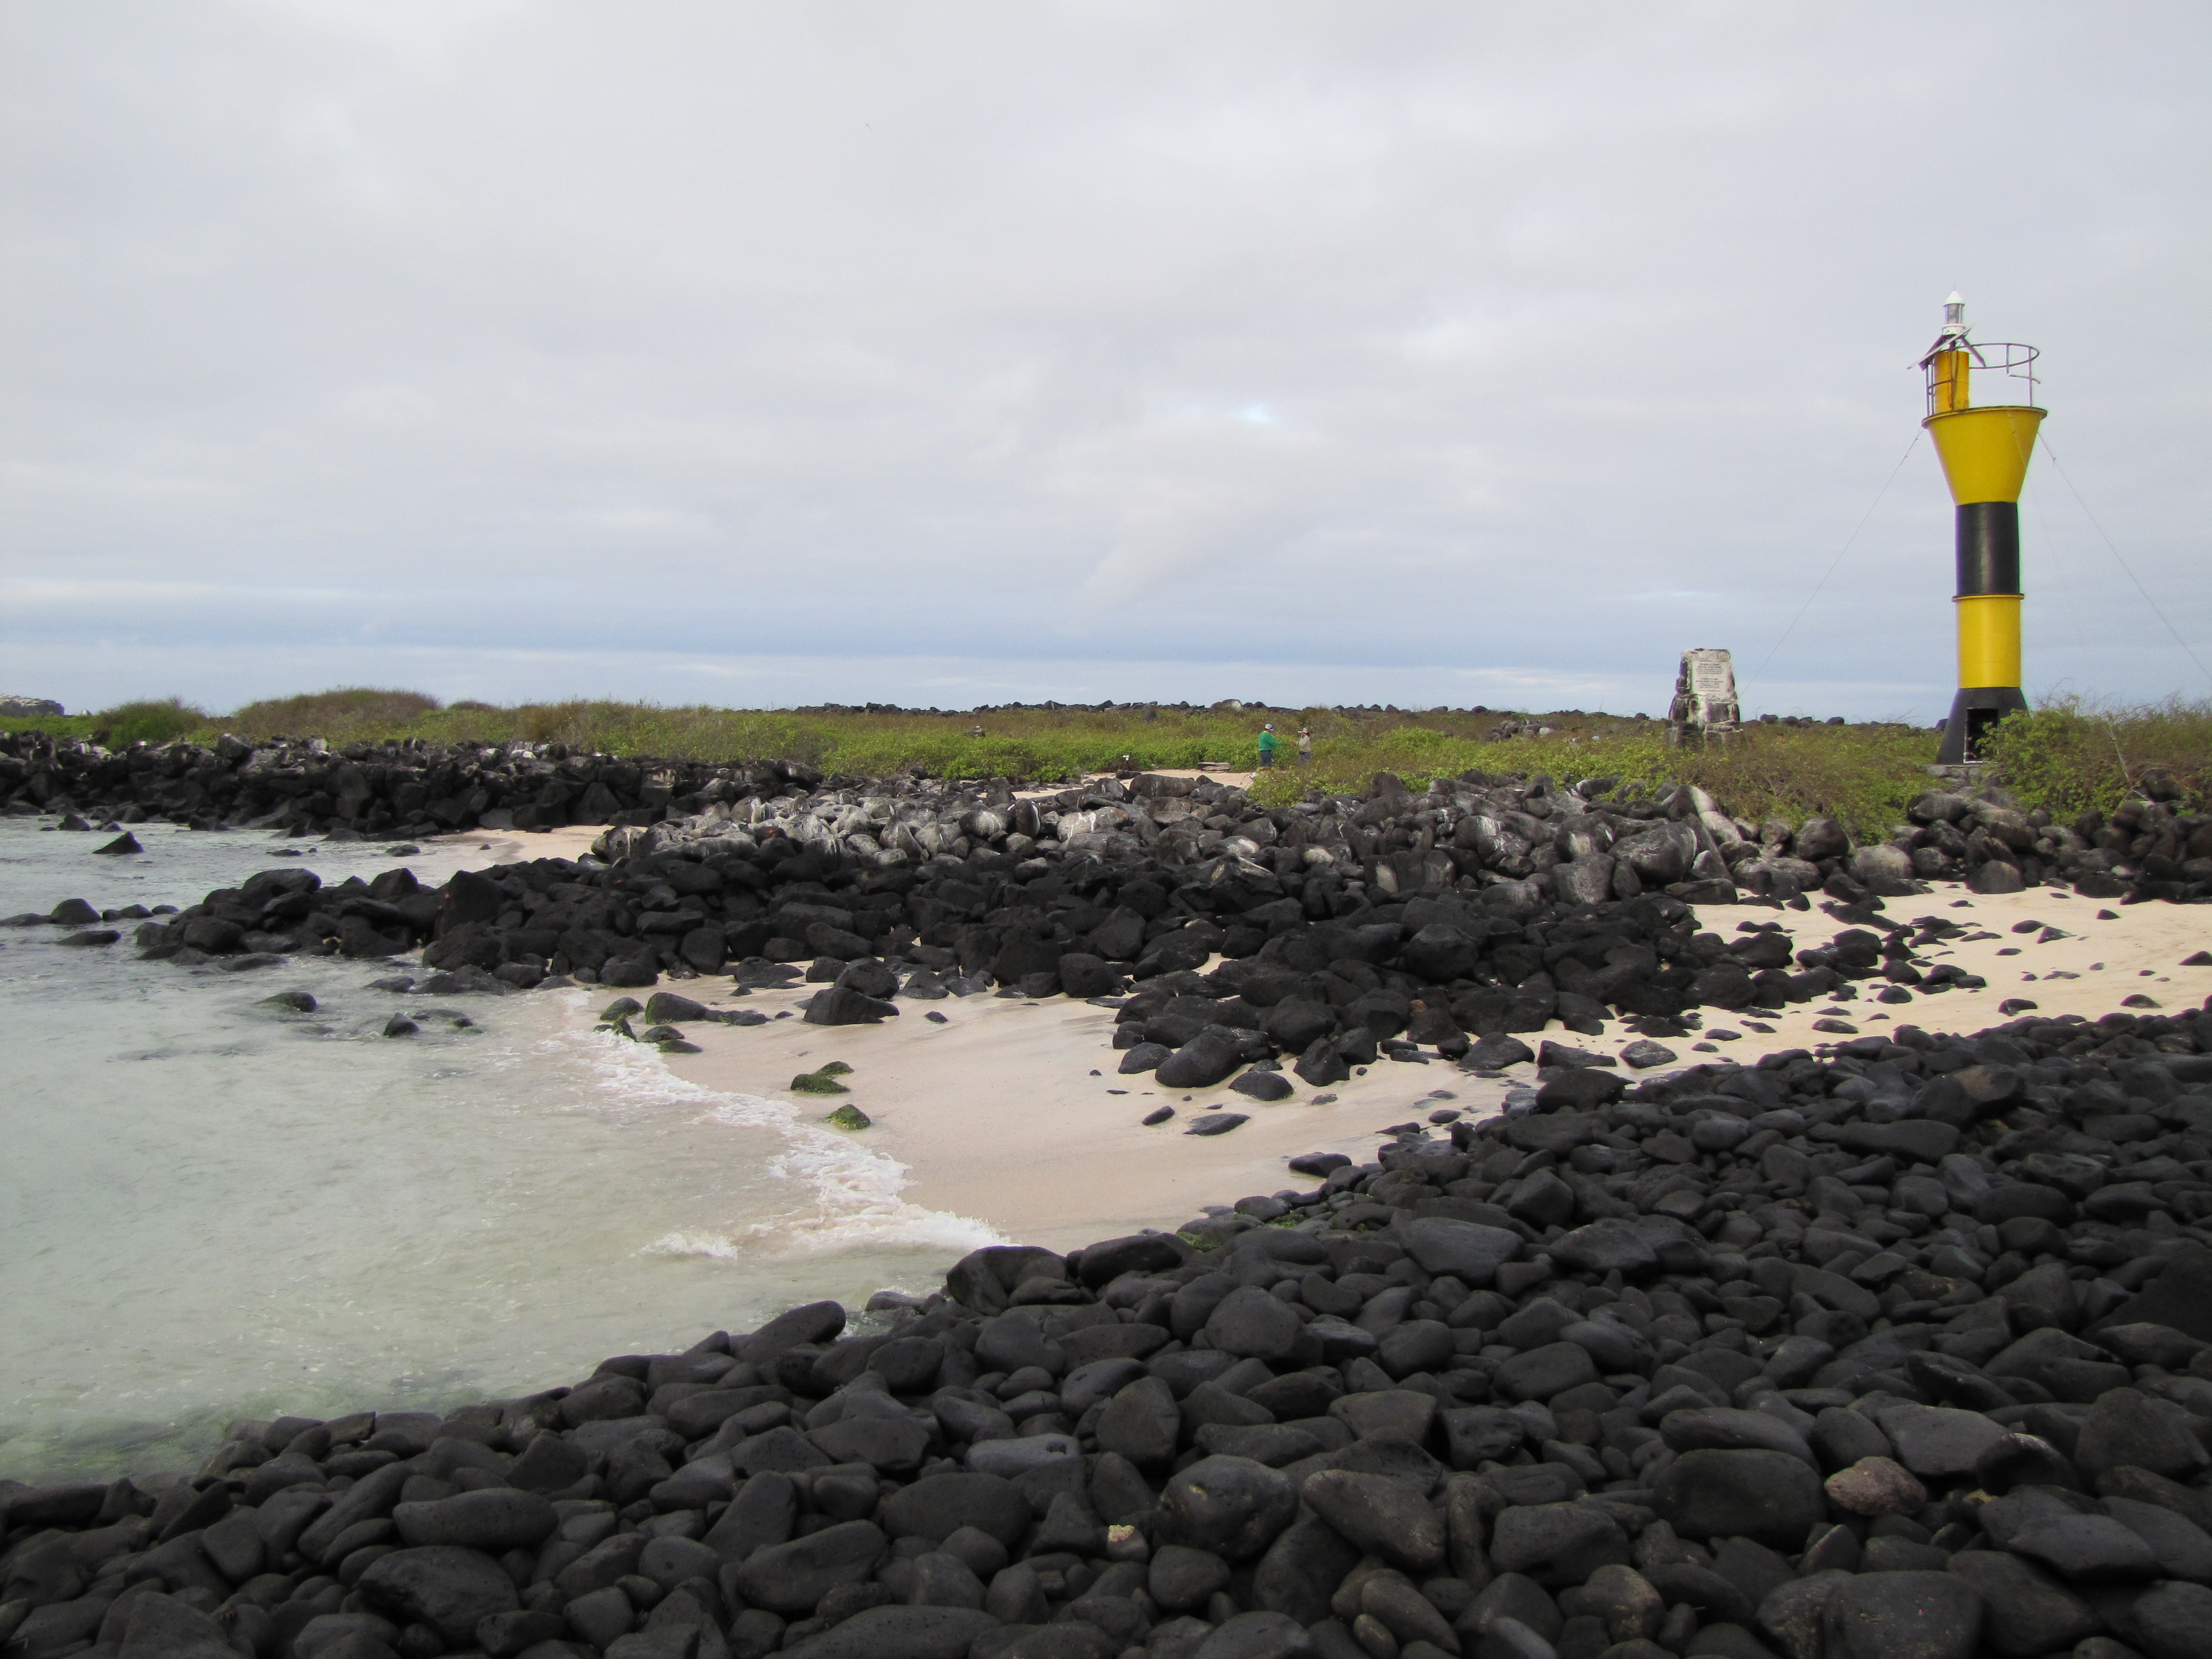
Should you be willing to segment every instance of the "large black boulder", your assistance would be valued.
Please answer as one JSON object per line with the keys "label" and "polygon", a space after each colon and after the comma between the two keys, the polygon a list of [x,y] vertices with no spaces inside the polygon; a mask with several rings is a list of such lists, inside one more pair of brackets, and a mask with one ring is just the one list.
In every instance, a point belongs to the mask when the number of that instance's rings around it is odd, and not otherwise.
{"label": "large black boulder", "polygon": [[809,1432],[808,1437],[836,1464],[866,1463],[884,1476],[910,1474],[919,1467],[929,1444],[929,1431],[911,1418],[891,1418],[872,1415],[851,1415]]}
{"label": "large black boulder", "polygon": [[1351,1066],[1330,1036],[1325,1034],[1315,1037],[1293,1066],[1294,1073],[1303,1081],[1315,1088],[1325,1088],[1346,1081],[1352,1074]]}
{"label": "large black boulder", "polygon": [[1243,1561],[1261,1554],[1296,1516],[1300,1497],[1289,1479],[1279,1471],[1248,1458],[1218,1455],[1204,1458],[1171,1477],[1159,1496],[1158,1528],[1164,1540],[1212,1553],[1231,1561]]}
{"label": "large black boulder", "polygon": [[861,1582],[868,1577],[889,1546],[884,1531],[871,1522],[855,1521],[835,1524],[786,1543],[759,1549],[738,1567],[734,1583],[748,1604],[766,1607],[787,1618],[811,1614],[823,1595],[836,1585]]}
{"label": "large black boulder", "polygon": [[2212,1341],[2212,1251],[2194,1248],[2177,1254],[2160,1275],[2084,1334],[2094,1337],[2100,1326],[2152,1323],[2170,1327],[2201,1341]]}
{"label": "large black boulder", "polygon": [[1181,1413],[1169,1384],[1158,1377],[1147,1376],[1133,1380],[1112,1395],[1094,1427],[1101,1452],[1126,1457],[1132,1464],[1145,1466],[1166,1464],[1175,1455],[1182,1427]]}
{"label": "large black boulder", "polygon": [[1303,1516],[1278,1536],[1258,1564],[1253,1577],[1253,1594],[1261,1607],[1286,1615],[1308,1627],[1328,1617],[1334,1589],[1358,1561],[1361,1551],[1316,1514]]}
{"label": "large black boulder", "polygon": [[1057,969],[1061,990],[1069,997],[1085,998],[1115,995],[1126,984],[1121,974],[1098,956],[1071,951],[1058,957]]}
{"label": "large black boulder", "polygon": [[966,1526],[995,1537],[1004,1547],[1013,1548],[1030,1524],[1030,1505],[1014,1483],[1000,1476],[978,1473],[949,1473],[926,1476],[884,1499],[878,1518],[891,1539],[915,1536],[940,1542]]}
{"label": "large black boulder", "polygon": [[1012,1295],[1030,1279],[1064,1283],[1066,1277],[1066,1258],[1034,1246],[985,1246],[962,1258],[946,1274],[946,1293],[979,1315],[992,1316],[1006,1310]]}
{"label": "large black boulder", "polygon": [[805,1304],[785,1311],[750,1335],[738,1339],[734,1352],[738,1358],[759,1367],[770,1367],[779,1356],[791,1348],[831,1340],[842,1330],[847,1319],[844,1309],[834,1301]]}
{"label": "large black boulder", "polygon": [[1432,922],[1419,930],[1401,948],[1401,959],[1407,969],[1426,982],[1441,985],[1468,976],[1480,959],[1480,942],[1460,928],[1443,922]]}
{"label": "large black boulder", "polygon": [[1212,1348],[1236,1356],[1275,1362],[1288,1359],[1299,1350],[1305,1327],[1289,1304],[1255,1286],[1245,1285],[1232,1291],[1213,1310],[1203,1328]]}
{"label": "large black boulder", "polygon": [[1289,1098],[1295,1091],[1291,1084],[1279,1071],[1254,1068],[1236,1078],[1230,1086],[1233,1091],[1253,1099],[1271,1103]]}
{"label": "large black boulder", "polygon": [[1682,1453],[1662,1474],[1654,1492],[1654,1508],[1680,1534],[1698,1540],[1741,1535],[1778,1547],[1801,1548],[1811,1524],[1826,1516],[1826,1497],[1818,1472],[1800,1456],[1776,1450],[1699,1449]]}
{"label": "large black boulder", "polygon": [[1207,1087],[1224,1080],[1243,1063],[1247,1042],[1242,1035],[1225,1026],[1210,1025],[1158,1064],[1155,1074],[1161,1085],[1174,1088]]}
{"label": "large black boulder", "polygon": [[500,1553],[510,1549],[538,1544],[555,1531],[559,1522],[552,1504],[538,1493],[511,1488],[489,1487],[465,1492],[434,1502],[402,1503],[392,1513],[402,1540],[408,1546],[453,1545]]}
{"label": "large black boulder", "polygon": [[1582,1584],[1601,1566],[1627,1565],[1631,1559],[1630,1542],[1617,1522],[1601,1509],[1570,1503],[1518,1504],[1504,1510],[1494,1522],[1490,1551],[1499,1569],[1527,1575],[1542,1584],[1561,1586]]}
{"label": "large black boulder", "polygon": [[1193,1250],[1181,1240],[1165,1233],[1141,1233],[1102,1241],[1084,1249],[1077,1273],[1084,1285],[1095,1289],[1127,1273],[1163,1273],[1175,1270],[1191,1259]]}
{"label": "large black boulder", "polygon": [[1948,1570],[1966,1580],[1981,1595],[1984,1606],[1984,1636],[1988,1644],[2007,1658],[2062,1652],[2098,1631],[2101,1621],[2087,1603],[2066,1586],[2017,1556],[2001,1550],[1972,1549],[1954,1554]]}
{"label": "large black boulder", "polygon": [[1825,1624],[1827,1653],[1833,1659],[1974,1659],[1980,1644],[1984,1613],[1981,1595],[1964,1577],[1945,1571],[1869,1571],[1851,1577],[1826,1603]]}
{"label": "large black boulder", "polygon": [[1326,1468],[1308,1478],[1300,1494],[1306,1504],[1349,1544],[1363,1553],[1377,1554],[1406,1571],[1425,1574],[1434,1571],[1444,1558],[1445,1535],[1443,1522],[1428,1503],[1419,1486],[1387,1475]]}
{"label": "large black boulder", "polygon": [[2121,1629],[2152,1659],[2199,1659],[2207,1650],[2208,1633],[2212,1633],[2212,1589],[2194,1583],[2168,1580],[2136,1599],[2126,1610]]}
{"label": "large black boulder", "polygon": [[122,1605],[127,1608],[117,1659],[228,1659],[237,1651],[223,1638],[222,1629],[208,1613],[172,1596],[151,1594],[137,1596]]}
{"label": "large black boulder", "polygon": [[1289,997],[1277,1002],[1267,1010],[1265,1030],[1284,1050],[1301,1053],[1332,1033],[1337,1026],[1336,1011],[1327,1004],[1301,997]]}
{"label": "large black boulder", "polygon": [[488,1616],[517,1608],[520,1598],[513,1580],[494,1559],[476,1550],[444,1545],[402,1549],[376,1559],[361,1577],[357,1586],[363,1596],[404,1623],[422,1623],[434,1626],[449,1646],[460,1647],[472,1639],[478,1622]]}
{"label": "large black boulder", "polygon": [[2140,1468],[2177,1480],[2189,1481],[2212,1460],[2191,1429],[2189,1413],[2172,1401],[2154,1399],[2133,1388],[2113,1389],[2099,1397],[2081,1427],[2071,1459],[2083,1478],[2094,1484],[2111,1470],[2124,1467]]}
{"label": "large black boulder", "polygon": [[1478,1287],[1490,1284],[1499,1266],[1516,1258],[1523,1248],[1521,1236],[1504,1228],[1443,1217],[1421,1217],[1404,1224],[1400,1231],[1404,1248],[1419,1266],[1432,1274],[1454,1276],[1468,1285]]}
{"label": "large black boulder", "polygon": [[1559,1070],[1543,1083],[1538,1092],[1537,1104],[1540,1110],[1584,1111],[1611,1103],[1626,1091],[1626,1080],[1615,1072],[1600,1067],[1589,1066]]}
{"label": "large black boulder", "polygon": [[807,1004],[802,1018],[805,1023],[830,1026],[880,1023],[884,1018],[898,1016],[901,1012],[894,1002],[872,997],[852,987],[838,983],[817,994]]}
{"label": "large black boulder", "polygon": [[1547,1400],[1568,1389],[1598,1381],[1599,1372],[1589,1350],[1570,1340],[1547,1344],[1513,1356],[1499,1365],[1492,1381],[1498,1395],[1508,1400]]}
{"label": "large black boulder", "polygon": [[793,1659],[963,1659],[979,1638],[1000,1627],[998,1619],[979,1609],[940,1606],[873,1606],[781,1650]]}

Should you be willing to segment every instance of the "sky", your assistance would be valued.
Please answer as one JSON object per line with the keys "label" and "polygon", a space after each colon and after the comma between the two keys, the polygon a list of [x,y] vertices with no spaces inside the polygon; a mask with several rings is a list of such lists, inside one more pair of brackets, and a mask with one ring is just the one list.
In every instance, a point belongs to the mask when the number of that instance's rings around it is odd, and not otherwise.
{"label": "sky", "polygon": [[584,4],[561,0],[115,0],[93,6],[0,0],[0,690],[89,708],[173,693],[220,711],[261,696],[367,684],[501,702],[585,695],[738,707],[1178,700],[1663,711],[1684,647],[1731,648],[1749,711],[1934,720],[1953,690],[1951,516],[1913,369],[1958,288],[1978,338],[2039,345],[2049,422],[2022,504],[2027,691],[2129,701],[2212,694],[2209,511],[2212,12],[2191,4],[1307,3],[1307,0]]}

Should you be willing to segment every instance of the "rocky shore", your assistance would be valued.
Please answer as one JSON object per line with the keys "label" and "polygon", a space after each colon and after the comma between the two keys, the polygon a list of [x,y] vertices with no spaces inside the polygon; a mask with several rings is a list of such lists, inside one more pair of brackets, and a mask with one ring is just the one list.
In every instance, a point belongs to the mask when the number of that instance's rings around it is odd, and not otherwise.
{"label": "rocky shore", "polygon": [[[1652,795],[1601,776],[1575,784],[1468,775],[1415,793],[1383,774],[1367,794],[1265,808],[1214,778],[1139,775],[1038,795],[908,777],[842,788],[781,763],[737,777],[702,774],[692,793],[617,816],[587,859],[527,859],[422,888],[405,868],[325,889],[304,868],[273,869],[164,917],[70,903],[15,924],[75,923],[72,944],[117,944],[127,922],[142,952],[180,963],[254,968],[304,951],[378,960],[420,950],[435,993],[591,981],[620,988],[727,975],[739,990],[804,978],[824,983],[805,1018],[821,1024],[879,1022],[916,1001],[992,990],[1029,997],[1119,998],[1126,1071],[1154,1069],[1170,1086],[1215,1085],[1249,1066],[1261,1098],[1279,1065],[1320,1087],[1406,1043],[1456,1057],[1478,1039],[1542,1030],[1552,1019],[1592,1036],[1616,1018],[1655,1041],[1696,1037],[1705,1008],[1756,1016],[1796,1005],[1912,1004],[1984,981],[1925,953],[1964,931],[1938,916],[1899,922],[1886,905],[1947,874],[1978,893],[2009,893],[2074,869],[2079,894],[2194,902],[2206,897],[2212,823],[2146,797],[2120,806],[2087,852],[2057,842],[2083,838],[2003,803],[2000,792],[1926,793],[1892,841],[1856,845],[1835,820],[1741,824],[1693,788]],[[1778,918],[1727,938],[1698,930],[1692,905],[1765,902]],[[1844,930],[1800,950],[1782,917],[1816,896]]]}
{"label": "rocky shore", "polygon": [[46,1488],[1,1483],[0,1638],[9,1653],[380,1659],[431,1655],[991,1659],[1856,1659],[2197,1656],[2212,1616],[2212,1012],[2021,1023],[1973,1040],[1912,1033],[1627,1082],[1597,1067],[1553,1067],[1531,1111],[1486,1122],[1397,1125],[1364,1164],[1331,1155],[1291,1162],[1300,1182],[1163,1233],[1115,1237],[1065,1255],[1010,1246],[971,1254],[927,1299],[884,1295],[857,1319],[825,1303],[666,1354],[616,1356],[575,1384],[452,1412],[241,1423],[197,1474]]}
{"label": "rocky shore", "polygon": [[672,807],[686,813],[750,793],[818,786],[823,775],[798,763],[773,763],[746,768],[573,754],[559,744],[502,748],[428,745],[417,741],[331,748],[320,739],[251,744],[227,735],[211,747],[182,742],[111,751],[89,743],[18,732],[0,734],[0,813],[59,814],[125,824],[162,819],[201,829],[258,828],[307,835],[335,832],[392,840],[471,829],[531,830],[570,824],[659,822]]}
{"label": "rocky shore", "polygon": [[[728,766],[573,753],[561,744],[438,748],[414,741],[331,749],[319,740],[137,745],[125,751],[20,731],[0,733],[0,814],[54,816],[78,828],[150,821],[398,840],[469,830],[530,831],[580,824],[655,828],[665,843],[773,829],[866,867],[920,863],[945,849],[1000,851],[1014,864],[1070,850],[1111,857],[1153,848],[1171,824],[1184,826],[1161,855],[1186,864],[1211,853],[1206,832],[1249,841],[1274,870],[1283,849],[1318,848],[1389,891],[1511,878],[1574,902],[1621,896],[1695,879],[1784,897],[1844,880],[1876,896],[1894,896],[1913,880],[1961,879],[1982,893],[2063,883],[2090,896],[2186,900],[2212,894],[2212,820],[2186,811],[2178,784],[2159,774],[2109,816],[2089,811],[2063,824],[2041,810],[2023,811],[2000,789],[1930,790],[1884,840],[1859,846],[1834,819],[1740,821],[1701,790],[1677,788],[1654,795],[1603,775],[1570,785],[1468,774],[1414,795],[1385,775],[1365,798],[1262,811],[1236,793],[1164,778],[1106,780],[1038,801],[1023,820],[1008,781],[832,779],[795,760]],[[1070,835],[1049,833],[1071,814]]]}
{"label": "rocky shore", "polygon": [[[0,1653],[362,1659],[450,1654],[840,1659],[2178,1659],[2206,1652],[2212,1579],[2212,1011],[2036,1014],[1971,1038],[1928,1035],[1930,1000],[1972,985],[1933,954],[1957,925],[1890,916],[1957,835],[1976,890],[2057,878],[2077,850],[1998,799],[1929,794],[1897,842],[1855,848],[1835,824],[1741,825],[1696,795],[1477,777],[1267,810],[1216,780],[1139,775],[1037,796],[915,779],[847,788],[775,770],[717,779],[608,828],[591,857],[521,860],[422,889],[404,869],[328,888],[295,866],[161,917],[68,904],[17,925],[61,925],[176,963],[252,969],[303,952],[423,959],[391,983],[441,993],[722,979],[717,997],[809,979],[812,1024],[878,1023],[949,995],[1075,996],[1113,1006],[1123,1069],[1267,1100],[1390,1057],[1536,1070],[1507,1115],[1479,1122],[1449,1107],[1389,1129],[1371,1158],[1293,1158],[1298,1184],[1066,1254],[1009,1246],[969,1255],[934,1297],[797,1308],[759,1331],[608,1361],[580,1383],[453,1412],[242,1423],[198,1474],[59,1487],[0,1482]],[[2122,809],[2079,891],[2184,900],[2203,823],[2148,799]],[[1887,1036],[1826,1021],[1832,1045],[1698,1066],[1701,1012],[1922,1004]],[[660,988],[639,1012],[671,1046],[682,1020],[759,1021]],[[1620,1063],[1534,1035],[1556,1018],[1572,1034],[1629,1022]],[[1704,933],[1692,908],[1756,896],[1771,919]],[[1787,926],[1816,901],[1843,930],[1799,951]]]}

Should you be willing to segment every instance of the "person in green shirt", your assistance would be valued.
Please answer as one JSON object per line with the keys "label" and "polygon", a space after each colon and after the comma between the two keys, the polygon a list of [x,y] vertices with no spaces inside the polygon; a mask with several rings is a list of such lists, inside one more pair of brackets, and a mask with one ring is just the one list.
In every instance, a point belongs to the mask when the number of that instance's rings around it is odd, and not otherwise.
{"label": "person in green shirt", "polygon": [[1271,723],[1263,726],[1257,740],[1258,756],[1258,766],[1261,770],[1274,768],[1280,742]]}

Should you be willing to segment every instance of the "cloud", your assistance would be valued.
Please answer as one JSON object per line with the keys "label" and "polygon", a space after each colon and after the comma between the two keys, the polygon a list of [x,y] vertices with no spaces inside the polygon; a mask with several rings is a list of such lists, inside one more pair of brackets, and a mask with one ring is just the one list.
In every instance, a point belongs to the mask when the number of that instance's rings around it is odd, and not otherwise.
{"label": "cloud", "polygon": [[[1685,646],[1732,647],[1759,708],[1933,718],[1951,687],[1949,507],[1924,444],[1875,505],[1921,413],[1914,360],[1958,285],[1982,334],[2045,346],[2051,435],[2080,490],[2185,638],[2212,637],[2201,565],[2203,313],[2206,22],[2195,8],[2141,6],[2128,26],[2055,4],[1797,10],[1732,3],[1352,9],[1302,3],[602,8],[574,3],[216,3],[186,10],[18,8],[0,15],[10,143],[0,146],[1,678],[77,705],[176,690],[217,704],[354,677],[487,697],[586,691],[805,702],[842,683],[890,701],[943,702],[951,684],[1040,697],[1267,695],[1279,700],[1559,702],[1660,710]],[[2120,573],[2065,483],[2039,461],[2027,505],[2029,678],[2142,697],[2189,685],[2196,672]]]}

